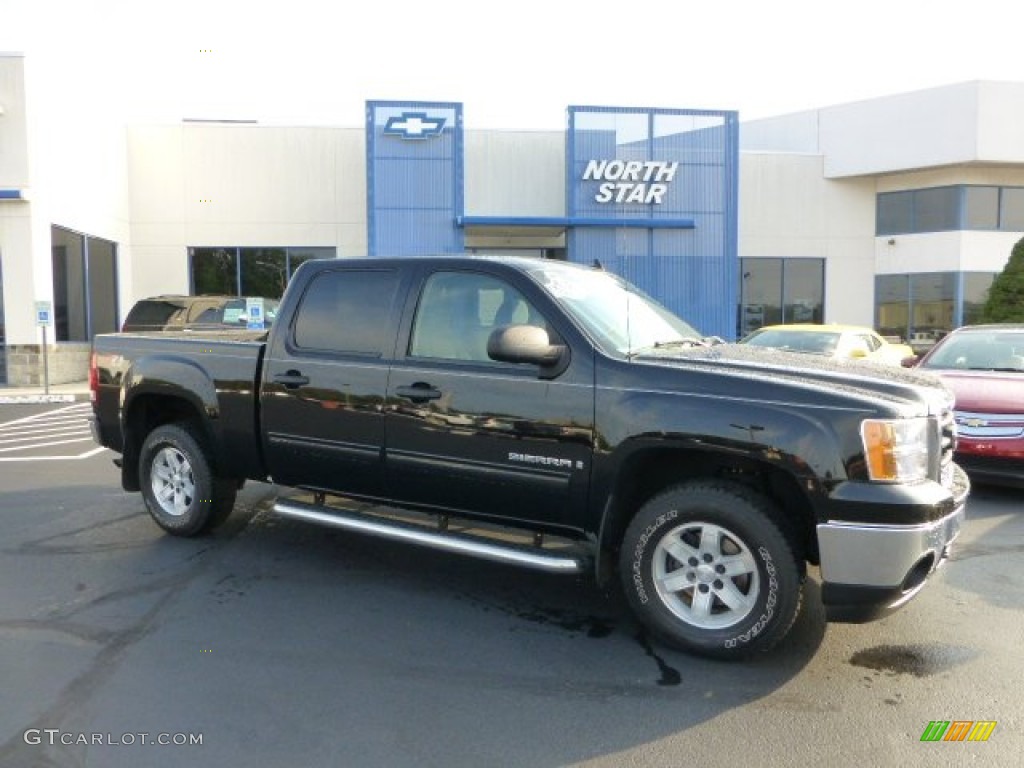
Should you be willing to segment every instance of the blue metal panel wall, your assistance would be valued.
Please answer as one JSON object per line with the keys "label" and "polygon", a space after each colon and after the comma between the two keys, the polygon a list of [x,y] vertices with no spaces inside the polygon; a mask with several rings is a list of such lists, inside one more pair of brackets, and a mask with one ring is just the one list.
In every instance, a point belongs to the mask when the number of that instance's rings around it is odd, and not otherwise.
{"label": "blue metal panel wall", "polygon": [[411,256],[444,253],[464,252],[464,232],[455,222],[463,214],[463,138],[462,105],[457,103],[410,102],[372,102],[367,102],[367,189],[368,251],[371,256]]}
{"label": "blue metal panel wall", "polygon": [[[588,264],[599,258],[605,267],[625,277],[709,335],[714,334],[728,339],[735,338],[738,270],[737,236],[738,164],[738,115],[734,112],[586,107],[570,107],[567,155],[567,208],[570,219],[582,220],[568,233],[569,260]],[[662,162],[675,169],[658,202],[599,202],[603,186],[610,178],[583,178],[594,161]],[[636,229],[587,227],[586,219],[655,220],[667,228]],[[652,174],[646,189],[657,180]],[[636,179],[618,179],[631,184]]]}

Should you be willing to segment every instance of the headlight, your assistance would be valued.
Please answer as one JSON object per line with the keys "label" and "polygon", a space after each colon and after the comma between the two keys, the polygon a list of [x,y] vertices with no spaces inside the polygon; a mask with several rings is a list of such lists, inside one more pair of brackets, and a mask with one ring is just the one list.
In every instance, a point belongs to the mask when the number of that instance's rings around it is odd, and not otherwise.
{"label": "headlight", "polygon": [[885,482],[911,482],[926,478],[928,470],[928,440],[929,422],[927,418],[895,420],[867,419],[862,422],[861,433],[870,480]]}

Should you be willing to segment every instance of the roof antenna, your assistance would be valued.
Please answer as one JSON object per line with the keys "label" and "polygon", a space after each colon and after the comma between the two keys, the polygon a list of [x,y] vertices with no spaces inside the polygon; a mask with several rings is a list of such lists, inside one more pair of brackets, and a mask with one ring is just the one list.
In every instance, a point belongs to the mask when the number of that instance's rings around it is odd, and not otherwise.
{"label": "roof antenna", "polygon": [[604,271],[604,267],[599,259],[595,258],[591,267],[596,270]]}

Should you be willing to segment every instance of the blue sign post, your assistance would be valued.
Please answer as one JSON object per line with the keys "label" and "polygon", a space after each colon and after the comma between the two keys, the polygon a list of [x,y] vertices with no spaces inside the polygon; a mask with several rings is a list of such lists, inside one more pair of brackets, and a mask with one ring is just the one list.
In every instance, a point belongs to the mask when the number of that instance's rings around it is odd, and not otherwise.
{"label": "blue sign post", "polygon": [[44,368],[44,393],[49,396],[48,357],[48,350],[47,329],[52,323],[52,303],[49,301],[37,301],[35,304],[36,324],[42,329],[42,349]]}

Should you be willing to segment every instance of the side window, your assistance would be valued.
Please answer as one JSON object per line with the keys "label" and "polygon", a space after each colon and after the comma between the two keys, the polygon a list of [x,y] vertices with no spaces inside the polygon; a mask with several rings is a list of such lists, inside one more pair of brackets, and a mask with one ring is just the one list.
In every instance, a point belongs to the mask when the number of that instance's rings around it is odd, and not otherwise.
{"label": "side window", "polygon": [[294,344],[302,350],[323,351],[379,357],[391,351],[392,338],[390,334],[399,275],[389,270],[333,270],[323,272],[315,277],[302,298],[294,326]]}
{"label": "side window", "polygon": [[409,352],[410,356],[479,362],[490,362],[487,352],[487,341],[492,331],[501,326],[520,324],[546,325],[543,318],[516,289],[499,279],[484,275],[460,272],[437,272],[429,278],[421,295],[412,332]]}
{"label": "side window", "polygon": [[871,344],[868,336],[861,334],[854,334],[849,337],[849,345],[848,354],[853,354],[859,352],[865,355],[870,354],[874,349]]}

